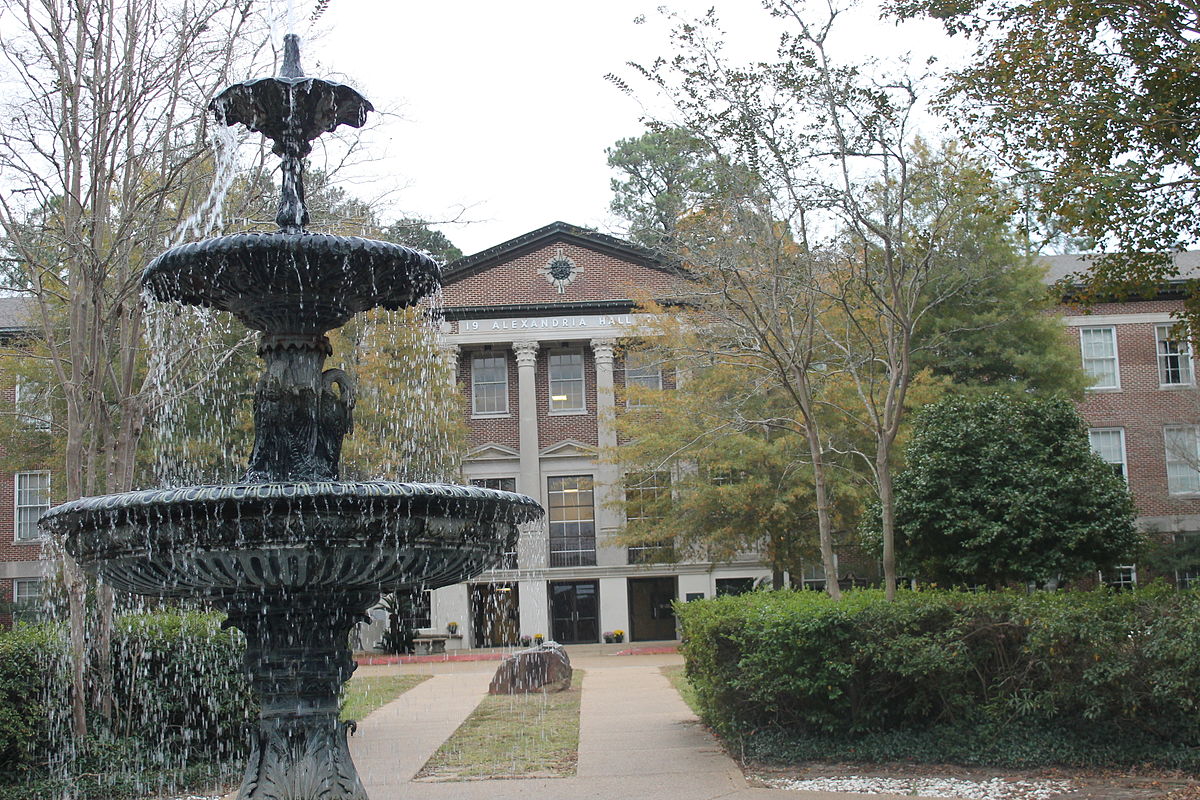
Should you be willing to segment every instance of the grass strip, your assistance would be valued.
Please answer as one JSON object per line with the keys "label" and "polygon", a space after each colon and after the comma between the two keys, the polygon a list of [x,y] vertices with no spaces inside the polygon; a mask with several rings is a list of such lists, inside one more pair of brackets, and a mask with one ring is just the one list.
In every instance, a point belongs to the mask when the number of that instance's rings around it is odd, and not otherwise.
{"label": "grass strip", "polygon": [[697,697],[694,689],[688,680],[683,665],[660,666],[660,669],[685,702],[697,717],[701,716]]}
{"label": "grass strip", "polygon": [[342,699],[340,716],[342,720],[361,720],[373,711],[393,700],[400,695],[431,677],[427,674],[398,674],[352,677],[346,684]]}
{"label": "grass strip", "polygon": [[431,781],[453,781],[507,778],[567,777],[575,774],[578,759],[579,715],[583,670],[574,670],[571,689],[562,692],[485,696],[475,710],[429,760],[416,777]]}

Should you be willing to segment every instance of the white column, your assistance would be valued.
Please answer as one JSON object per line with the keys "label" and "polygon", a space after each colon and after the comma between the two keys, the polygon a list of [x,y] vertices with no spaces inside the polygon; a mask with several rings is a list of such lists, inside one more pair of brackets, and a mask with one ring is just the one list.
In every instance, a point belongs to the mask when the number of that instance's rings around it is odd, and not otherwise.
{"label": "white column", "polygon": [[612,461],[615,456],[617,441],[615,421],[614,352],[617,340],[609,338],[592,339],[596,376],[596,410],[597,438],[601,457],[596,467],[597,566],[618,566],[626,563],[625,548],[616,545],[613,539],[623,521],[618,510],[611,503],[620,499],[620,470]]}
{"label": "white column", "polygon": [[[519,473],[517,479],[517,491],[538,500],[542,500],[541,488],[536,380],[536,358],[539,345],[534,341],[513,343],[518,369]],[[546,521],[542,521],[522,526],[522,534],[518,543],[518,564],[521,569],[542,568],[546,566],[548,549]],[[536,592],[521,588],[520,607],[523,633],[526,626],[534,624],[528,614],[536,616],[535,607],[544,615],[545,591],[543,587],[538,598]]]}
{"label": "white column", "polygon": [[440,343],[438,346],[442,361],[447,371],[448,381],[452,387],[456,384],[458,375],[457,374],[460,352],[461,352],[459,345],[450,343]]}

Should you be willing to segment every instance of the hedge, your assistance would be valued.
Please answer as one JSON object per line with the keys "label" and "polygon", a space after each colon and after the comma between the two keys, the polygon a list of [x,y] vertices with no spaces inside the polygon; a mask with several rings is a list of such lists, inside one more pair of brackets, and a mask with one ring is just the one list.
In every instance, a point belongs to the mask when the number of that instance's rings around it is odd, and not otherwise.
{"label": "hedge", "polygon": [[850,592],[839,602],[816,592],[765,592],[679,604],[687,672],[706,720],[750,756],[762,758],[855,758],[865,760],[908,759],[1016,766],[1040,764],[1095,765],[1150,763],[1171,767],[1200,768],[1200,594],[1158,586],[1131,592],[1045,592],[1031,593],[901,592],[893,603],[874,590]]}
{"label": "hedge", "polygon": [[91,734],[85,742],[74,741],[69,732],[70,683],[65,629],[53,624],[25,626],[0,634],[0,800],[55,794],[59,786],[83,788],[82,797],[143,796],[178,782],[220,772],[225,764],[243,757],[248,741],[247,727],[258,711],[242,667],[243,642],[238,632],[220,629],[220,616],[197,613],[158,612],[118,617],[114,631],[113,718],[106,726],[95,712],[90,715]]}

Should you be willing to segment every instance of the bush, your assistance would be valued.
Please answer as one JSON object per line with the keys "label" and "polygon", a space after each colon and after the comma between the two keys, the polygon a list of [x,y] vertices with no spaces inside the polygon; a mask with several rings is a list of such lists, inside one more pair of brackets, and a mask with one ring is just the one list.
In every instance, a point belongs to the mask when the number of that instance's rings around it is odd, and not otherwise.
{"label": "bush", "polygon": [[0,634],[0,782],[0,799],[57,794],[56,786],[77,787],[85,797],[143,796],[194,776],[214,774],[223,762],[244,755],[247,743],[246,726],[258,711],[241,663],[244,644],[236,631],[221,629],[218,614],[159,612],[120,616],[114,630],[113,720],[106,727],[98,715],[91,717],[92,732],[86,741],[72,741],[69,735],[69,679],[65,630],[55,625],[28,626]]}
{"label": "bush", "polygon": [[750,753],[788,758],[854,754],[867,760],[905,758],[1019,766],[1043,763],[1086,765],[1156,762],[1164,766],[1199,767],[1200,594],[1154,587],[1134,592],[985,593],[901,592],[892,604],[876,591],[850,592],[840,603],[813,591],[757,593],[678,605],[688,675],[707,721]]}

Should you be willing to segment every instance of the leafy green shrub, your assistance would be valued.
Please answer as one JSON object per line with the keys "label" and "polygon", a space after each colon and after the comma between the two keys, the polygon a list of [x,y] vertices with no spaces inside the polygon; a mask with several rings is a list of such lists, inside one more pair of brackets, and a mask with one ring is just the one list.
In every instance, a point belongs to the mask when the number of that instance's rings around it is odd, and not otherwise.
{"label": "leafy green shrub", "polygon": [[1035,763],[1105,764],[1153,761],[1172,766],[1200,765],[1195,749],[1200,745],[1200,594],[1155,587],[1134,592],[985,593],[901,592],[893,604],[875,591],[850,592],[840,603],[814,591],[758,593],[679,605],[687,670],[706,720],[745,748],[795,757],[827,751],[864,758],[901,758],[1023,765]]}
{"label": "leafy green shrub", "polygon": [[99,715],[92,716],[92,734],[84,741],[73,741],[69,734],[69,684],[65,630],[52,624],[25,627],[0,634],[0,794],[0,798],[56,795],[58,786],[71,787],[83,797],[137,797],[168,787],[181,779],[218,772],[222,763],[243,755],[247,743],[246,726],[258,711],[241,664],[244,644],[238,631],[220,629],[220,615],[183,612],[158,612],[120,616],[114,627],[113,717],[107,726]]}

